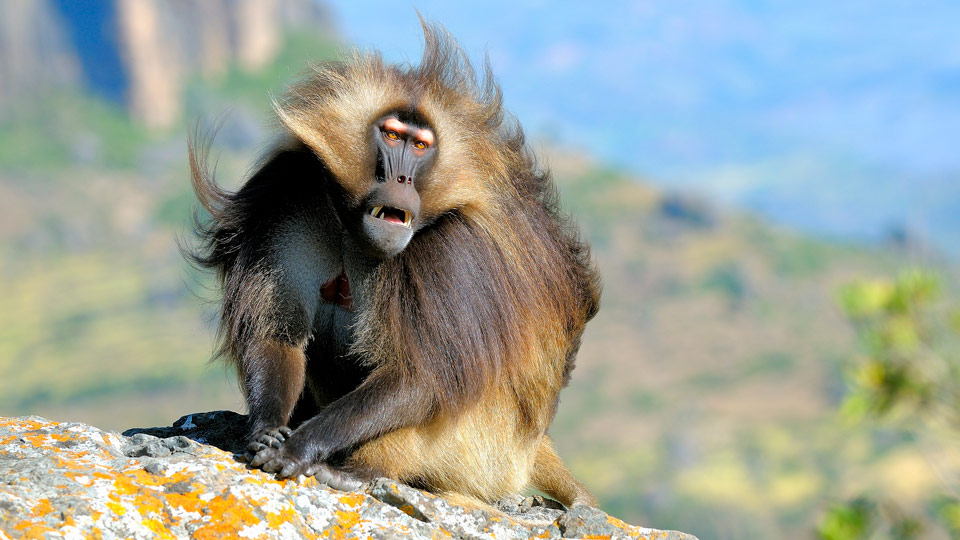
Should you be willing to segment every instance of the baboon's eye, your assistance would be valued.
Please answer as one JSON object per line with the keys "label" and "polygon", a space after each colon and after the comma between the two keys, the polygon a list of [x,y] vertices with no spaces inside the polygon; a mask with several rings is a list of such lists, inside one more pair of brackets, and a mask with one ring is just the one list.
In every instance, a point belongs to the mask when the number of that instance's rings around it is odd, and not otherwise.
{"label": "baboon's eye", "polygon": [[417,141],[413,143],[414,148],[421,150],[425,149],[428,145],[424,142],[422,141]]}
{"label": "baboon's eye", "polygon": [[392,140],[399,140],[399,136],[397,132],[390,130],[389,130],[385,132],[386,137]]}

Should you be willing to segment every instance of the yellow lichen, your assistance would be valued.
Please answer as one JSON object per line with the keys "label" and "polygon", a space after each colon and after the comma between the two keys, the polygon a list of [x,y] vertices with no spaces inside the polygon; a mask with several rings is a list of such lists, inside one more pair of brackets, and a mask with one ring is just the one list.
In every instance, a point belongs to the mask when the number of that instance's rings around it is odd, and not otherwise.
{"label": "yellow lichen", "polygon": [[299,515],[290,507],[286,507],[275,513],[266,513],[266,520],[269,528],[274,529],[285,523],[295,523],[298,519]]}
{"label": "yellow lichen", "polygon": [[211,522],[193,532],[192,537],[201,540],[214,540],[236,536],[237,532],[245,527],[257,525],[261,520],[252,510],[249,504],[238,500],[233,496],[226,493],[210,500],[206,505],[211,517]]}
{"label": "yellow lichen", "polygon": [[626,523],[612,516],[607,515],[607,520],[609,524],[618,528],[622,530],[631,536],[638,537],[640,534],[637,528]]}
{"label": "yellow lichen", "polygon": [[355,507],[361,504],[366,500],[366,496],[360,493],[347,493],[339,498],[340,502],[351,507]]}
{"label": "yellow lichen", "polygon": [[534,537],[535,538],[539,538],[543,539],[548,538],[551,536],[551,530],[549,529],[544,529],[540,534]]}
{"label": "yellow lichen", "polygon": [[147,518],[142,520],[141,523],[160,538],[174,540],[177,538],[163,523],[156,519]]}
{"label": "yellow lichen", "polygon": [[122,505],[116,502],[110,501],[106,501],[105,504],[112,512],[118,515],[124,515],[126,512],[126,508]]}
{"label": "yellow lichen", "polygon": [[362,519],[359,513],[346,511],[336,511],[335,516],[338,522],[330,528],[324,531],[324,535],[334,540],[345,540],[348,538],[352,538],[356,535],[350,535],[349,530],[358,524]]}
{"label": "yellow lichen", "polygon": [[415,513],[416,511],[415,509],[412,505],[408,504],[400,507],[398,508],[406,514],[412,517],[415,517]]}
{"label": "yellow lichen", "polygon": [[52,513],[54,509],[48,498],[44,498],[39,500],[32,510],[32,515],[35,517],[43,516]]}
{"label": "yellow lichen", "polygon": [[26,521],[13,526],[14,529],[22,532],[21,539],[24,540],[46,540],[46,533],[56,533],[57,529],[44,525]]}
{"label": "yellow lichen", "polygon": [[25,430],[37,430],[43,427],[52,426],[56,426],[56,423],[49,423],[45,424],[37,421],[23,419],[19,419],[10,417],[5,417],[0,423],[0,427],[6,427],[21,428],[25,428]]}
{"label": "yellow lichen", "polygon": [[191,492],[186,494],[172,493],[166,493],[165,498],[167,502],[171,507],[180,508],[185,511],[201,513],[205,504],[199,497],[200,493],[198,492]]}

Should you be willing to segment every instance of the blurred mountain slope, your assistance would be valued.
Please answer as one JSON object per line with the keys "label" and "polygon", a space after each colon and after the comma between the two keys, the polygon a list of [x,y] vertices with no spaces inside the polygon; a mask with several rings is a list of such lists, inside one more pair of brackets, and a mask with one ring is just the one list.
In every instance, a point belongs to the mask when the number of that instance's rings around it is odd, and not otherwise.
{"label": "blurred mountain slope", "polygon": [[212,0],[201,2],[167,2],[156,0],[100,0],[85,2],[65,0],[11,0],[0,4],[0,111],[20,99],[35,99],[51,90],[66,88],[85,90],[126,106],[135,120],[151,127],[169,127],[179,121],[184,109],[182,88],[191,76],[217,78],[231,64],[248,73],[256,72],[275,60],[283,44],[284,35],[291,30],[306,30],[334,41],[332,21],[323,3],[298,0]]}

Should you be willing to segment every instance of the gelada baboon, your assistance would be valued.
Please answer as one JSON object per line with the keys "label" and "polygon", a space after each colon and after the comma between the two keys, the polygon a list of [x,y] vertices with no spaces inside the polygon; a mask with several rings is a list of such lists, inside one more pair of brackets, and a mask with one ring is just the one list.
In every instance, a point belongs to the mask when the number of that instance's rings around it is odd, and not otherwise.
{"label": "gelada baboon", "polygon": [[521,130],[502,108],[501,92],[487,68],[481,84],[457,43],[442,29],[425,25],[425,52],[419,67],[387,65],[378,54],[356,54],[350,61],[321,64],[274,104],[284,135],[237,193],[220,190],[206,169],[203,151],[191,148],[193,184],[200,203],[211,215],[198,226],[203,244],[195,259],[218,273],[222,285],[221,354],[235,362],[250,417],[249,464],[282,477],[313,475],[332,485],[348,485],[381,475],[437,492],[489,502],[533,486],[569,506],[597,502],[561,463],[546,433],[572,369],[584,326],[598,309],[599,279],[573,225],[559,213],[555,188],[548,174],[536,167]]}

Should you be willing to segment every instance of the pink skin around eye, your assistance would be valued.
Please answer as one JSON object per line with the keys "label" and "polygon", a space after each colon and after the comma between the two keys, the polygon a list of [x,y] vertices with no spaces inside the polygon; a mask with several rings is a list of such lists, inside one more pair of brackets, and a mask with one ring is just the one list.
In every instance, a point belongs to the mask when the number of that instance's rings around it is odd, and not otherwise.
{"label": "pink skin around eye", "polygon": [[407,125],[395,118],[389,118],[384,121],[383,125],[383,129],[390,131],[394,131],[400,135],[405,135],[408,131]]}
{"label": "pink skin around eye", "polygon": [[416,135],[417,139],[427,145],[428,147],[433,145],[434,141],[434,137],[432,131],[428,129],[420,129]]}
{"label": "pink skin around eye", "polygon": [[383,129],[396,132],[401,136],[409,135],[416,140],[425,143],[428,147],[434,145],[434,136],[431,130],[427,129],[419,129],[408,125],[395,118],[387,118],[383,124]]}

